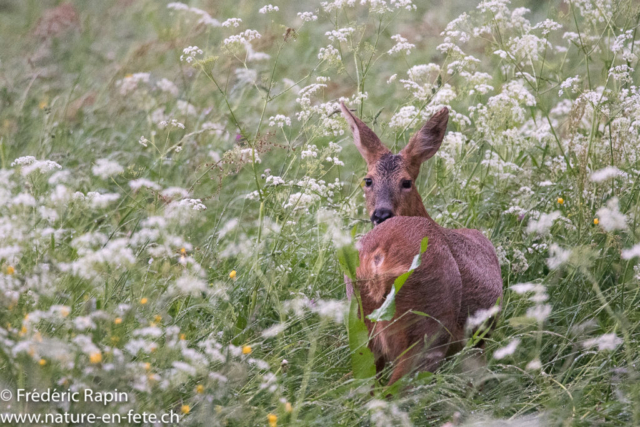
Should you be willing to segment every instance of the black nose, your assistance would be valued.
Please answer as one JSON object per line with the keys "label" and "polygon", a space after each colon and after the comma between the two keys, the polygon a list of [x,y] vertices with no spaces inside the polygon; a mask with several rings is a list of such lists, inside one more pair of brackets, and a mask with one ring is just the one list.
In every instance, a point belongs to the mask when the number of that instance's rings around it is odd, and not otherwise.
{"label": "black nose", "polygon": [[381,209],[375,209],[372,216],[371,217],[371,221],[376,225],[377,225],[394,216],[393,212],[389,209],[383,208],[379,208]]}

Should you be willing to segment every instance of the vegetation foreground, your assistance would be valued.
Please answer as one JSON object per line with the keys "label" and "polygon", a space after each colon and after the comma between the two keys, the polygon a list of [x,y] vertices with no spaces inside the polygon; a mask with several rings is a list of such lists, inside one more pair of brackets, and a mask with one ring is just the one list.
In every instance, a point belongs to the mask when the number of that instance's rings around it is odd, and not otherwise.
{"label": "vegetation foreground", "polygon": [[[117,403],[0,401],[1,413],[179,413],[181,425],[344,426],[437,425],[640,425],[639,291],[640,91],[638,87],[640,4],[633,0],[524,1],[492,0],[456,2],[393,0],[278,1],[274,6],[247,0],[199,0],[188,4],[138,0],[68,3],[0,0],[0,249],[0,388],[14,391],[123,391],[127,398]],[[417,373],[403,379],[401,388],[374,381],[354,310],[347,303],[343,276],[353,268],[356,241],[370,229],[361,187],[365,167],[338,107],[342,100],[396,153],[431,115],[446,105],[450,110],[449,128],[439,153],[424,166],[417,185],[431,216],[442,226],[478,228],[495,244],[502,268],[505,295],[497,326],[487,341],[484,365],[471,343],[433,374]],[[492,312],[472,317],[474,325],[486,323]]]}

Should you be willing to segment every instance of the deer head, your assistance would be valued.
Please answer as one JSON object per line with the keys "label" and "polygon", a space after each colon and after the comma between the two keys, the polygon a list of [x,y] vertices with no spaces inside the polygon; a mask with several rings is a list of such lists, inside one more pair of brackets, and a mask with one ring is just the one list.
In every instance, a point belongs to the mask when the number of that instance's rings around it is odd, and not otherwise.
{"label": "deer head", "polygon": [[394,216],[417,216],[428,217],[427,213],[415,184],[422,163],[433,156],[440,147],[447,127],[449,111],[446,107],[434,114],[410,140],[406,147],[395,155],[385,147],[375,133],[363,122],[352,114],[342,102],[341,108],[353,134],[354,142],[357,148],[366,162],[368,170],[363,182],[368,213],[372,222],[376,225]]}

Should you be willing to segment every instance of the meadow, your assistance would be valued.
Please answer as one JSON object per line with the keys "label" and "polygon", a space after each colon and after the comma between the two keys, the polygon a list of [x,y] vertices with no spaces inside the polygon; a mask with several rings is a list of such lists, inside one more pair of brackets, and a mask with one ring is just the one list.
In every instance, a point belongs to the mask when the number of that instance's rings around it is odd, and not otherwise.
{"label": "meadow", "polygon": [[[249,0],[193,0],[186,3],[144,0],[69,1],[0,0],[0,389],[126,392],[121,403],[0,401],[0,413],[177,413],[183,426],[543,426],[640,425],[640,223],[640,63],[640,4],[634,0],[489,0],[452,2],[436,0],[273,0],[272,4]],[[502,309],[481,357],[471,343],[434,373],[413,373],[394,388],[374,379],[345,293],[344,276],[352,267],[359,237],[371,229],[361,186],[366,169],[338,106],[342,100],[396,153],[439,108],[450,108],[449,128],[439,152],[423,166],[417,185],[430,215],[443,227],[480,229],[495,245],[505,285]]]}

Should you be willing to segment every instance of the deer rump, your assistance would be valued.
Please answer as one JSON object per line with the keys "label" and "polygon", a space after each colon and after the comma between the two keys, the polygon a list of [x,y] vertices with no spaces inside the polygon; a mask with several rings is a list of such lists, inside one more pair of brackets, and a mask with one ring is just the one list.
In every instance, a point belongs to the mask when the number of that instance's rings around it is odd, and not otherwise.
{"label": "deer rump", "polygon": [[[359,241],[360,264],[357,270],[357,286],[361,296],[366,325],[371,339],[369,345],[376,359],[376,369],[379,374],[387,362],[394,362],[395,367],[390,379],[391,384],[414,369],[431,371],[435,370],[446,355],[454,353],[463,347],[464,329],[468,316],[478,310],[491,308],[502,294],[502,283],[500,269],[492,244],[478,231],[466,229],[454,230],[442,228],[428,217],[393,217],[374,228]],[[427,250],[422,256],[421,264],[407,280],[395,298],[396,310],[394,318],[389,321],[372,322],[366,318],[372,311],[381,306],[398,276],[408,271],[424,237],[429,237]]]}

